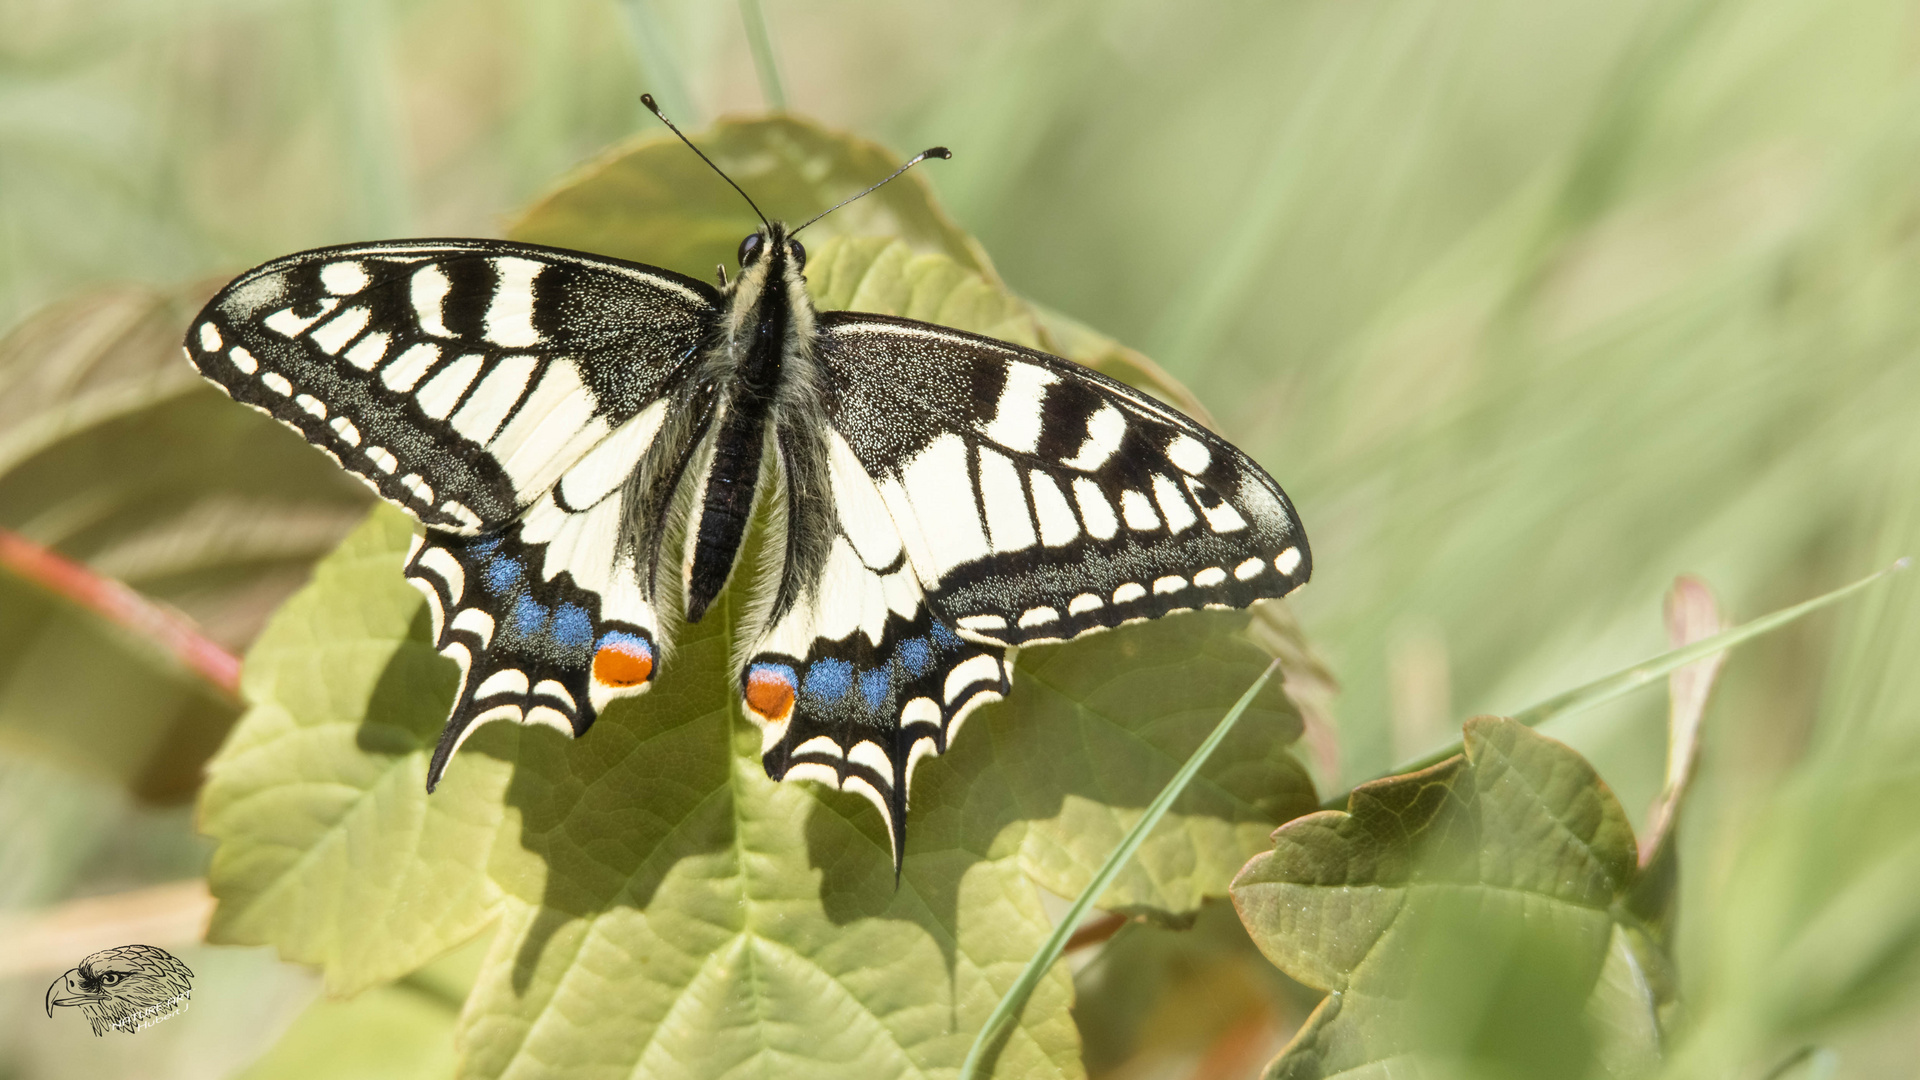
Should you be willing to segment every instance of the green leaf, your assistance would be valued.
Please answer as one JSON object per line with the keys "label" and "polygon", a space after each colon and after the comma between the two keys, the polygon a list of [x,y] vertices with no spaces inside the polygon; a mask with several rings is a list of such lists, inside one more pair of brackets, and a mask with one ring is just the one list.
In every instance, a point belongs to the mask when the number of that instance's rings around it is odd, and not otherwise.
{"label": "green leaf", "polygon": [[990,274],[969,270],[966,263],[939,253],[917,253],[907,241],[887,236],[851,236],[825,244],[810,257],[807,283],[820,310],[857,310],[912,318],[961,328],[1063,356],[1163,398],[1204,422],[1211,418],[1199,401],[1184,387],[1145,356],[1061,314],[1021,300],[996,285]]}
{"label": "green leaf", "polygon": [[[286,956],[322,965],[336,994],[387,981],[473,933],[497,913],[504,927],[462,1027],[474,1071],[489,1075],[523,1062],[586,1052],[631,1065],[682,1052],[660,1038],[698,1036],[743,1055],[780,1052],[909,1075],[958,1060],[972,1031],[1049,928],[1026,872],[1034,863],[1066,890],[1099,852],[1076,829],[1121,829],[1204,732],[1224,672],[1258,670],[1260,655],[1231,634],[1231,616],[1189,616],[1024,656],[1013,701],[978,713],[950,753],[919,770],[904,881],[895,894],[879,817],[858,797],[768,780],[758,760],[759,735],[734,707],[728,641],[713,620],[683,637],[660,687],[631,707],[612,710],[579,742],[499,724],[476,734],[435,796],[424,794],[424,758],[452,694],[452,666],[430,652],[421,601],[397,574],[408,531],[403,518],[385,508],[316,570],[314,585],[286,607],[249,656],[243,690],[255,705],[214,765],[202,808],[203,828],[221,841],[211,875],[220,904],[214,941],[276,944]],[[1194,901],[1275,817],[1311,806],[1312,792],[1272,737],[1291,735],[1290,717],[1266,705],[1262,734],[1225,752],[1144,849],[1139,881],[1121,880],[1110,896]],[[1057,968],[1027,1012],[1027,1032],[1001,1055],[1001,1075],[1052,1074],[1074,1059],[1064,972]],[[739,1019],[742,1007],[796,1032],[847,1031],[832,1046],[795,1034],[785,1044]],[[1279,804],[1264,793],[1302,784]]]}
{"label": "green leaf", "polygon": [[[202,808],[204,828],[221,840],[211,876],[220,903],[212,940],[275,943],[286,956],[324,965],[330,990],[347,993],[398,976],[499,917],[502,927],[461,1025],[471,1071],[484,1076],[542,1061],[619,1062],[651,1072],[667,1059],[700,1076],[755,1054],[801,1055],[821,1066],[914,1075],[963,1054],[968,1022],[976,1025],[1048,927],[1011,842],[999,840],[1013,803],[1003,784],[942,784],[923,766],[912,847],[897,893],[878,816],[858,797],[769,781],[758,761],[759,734],[734,707],[727,625],[733,598],[681,638],[657,689],[632,707],[611,709],[582,741],[497,724],[476,735],[432,798],[423,791],[426,753],[451,697],[453,669],[427,646],[423,604],[397,573],[407,536],[404,518],[384,508],[317,570],[314,584],[283,611],[249,657],[244,690],[256,704],[214,766]],[[1031,1073],[1070,1071],[1074,1052],[1064,971],[1053,976],[1013,1063]]]}
{"label": "green leaf", "polygon": [[[497,920],[489,954],[459,1024],[466,1073],[479,1076],[548,1069],[611,1075],[921,1076],[960,1065],[974,1034],[1051,928],[1035,884],[1073,895],[1269,657],[1245,639],[1246,613],[1197,613],[1020,653],[1011,700],[978,711],[945,754],[917,770],[904,868],[897,891],[880,816],[861,798],[808,783],[774,784],[759,761],[760,734],[737,706],[737,597],[729,590],[701,624],[683,629],[651,692],[608,709],[584,739],[491,724],[470,740],[431,799],[424,792],[425,755],[448,709],[456,675],[428,646],[424,605],[398,572],[408,529],[385,508],[316,570],[313,584],[282,611],[248,657],[243,690],[252,707],[214,765],[202,805],[204,827],[221,841],[210,881],[220,904],[214,939],[275,944],[284,955],[322,965],[335,993],[390,981]],[[1313,807],[1311,783],[1286,750],[1299,721],[1276,691],[1253,702],[1242,729],[1179,801],[1104,902],[1166,920],[1180,918],[1223,885],[1277,823]],[[901,304],[968,329],[1044,339],[1039,319],[948,248],[914,251],[901,242],[830,238],[813,246],[815,284],[836,301]],[[655,206],[620,202],[664,160],[677,169],[692,157],[675,144],[668,158],[644,145],[533,211],[543,241],[603,250],[645,234]],[[1052,966],[996,1063],[1001,1077],[1080,1074],[1065,964]],[[743,161],[781,164],[807,126],[781,121],[736,126],[766,143]],[[672,183],[718,184],[701,166]],[[782,191],[782,177],[765,174],[749,190]],[[1087,332],[1083,348],[1118,350]],[[728,252],[747,225],[729,223]]]}
{"label": "green leaf", "polygon": [[949,254],[917,253],[908,241],[892,236],[858,236],[827,243],[812,255],[806,277],[817,307],[823,310],[858,310],[898,316],[962,328],[1032,348],[1041,347],[1041,328],[1028,307]]}
{"label": "green leaf", "polygon": [[1450,1061],[1473,1075],[1578,1076],[1603,1061],[1612,1075],[1636,1075],[1654,1063],[1653,998],[1635,941],[1612,913],[1636,874],[1636,847],[1625,813],[1583,759],[1566,747],[1507,718],[1481,717],[1468,723],[1465,754],[1417,773],[1364,784],[1351,797],[1349,810],[1314,813],[1277,830],[1272,851],[1253,859],[1233,882],[1233,900],[1256,943],[1283,972],[1331,993],[1267,1075],[1286,1078],[1416,1075]]}
{"label": "green leaf", "polygon": [[[1077,896],[1140,817],[1143,808],[1264,670],[1269,658],[1242,636],[1245,614],[1205,612],[1176,616],[1067,645],[1023,650],[1015,673],[1015,698],[991,714],[993,728],[1019,723],[1022,748],[993,763],[1034,818],[1021,837],[1022,865],[1034,880],[1058,895]],[[1165,920],[1190,916],[1206,897],[1224,897],[1226,883],[1251,853],[1265,849],[1273,826],[1316,809],[1311,779],[1289,750],[1301,727],[1276,678],[1262,688],[1232,731],[1098,902],[1101,908]]]}
{"label": "green leaf", "polygon": [[[554,1053],[549,1038],[646,1057],[665,1012],[718,1044],[834,1059],[808,1036],[784,1048],[734,1021],[737,1006],[789,1016],[797,1031],[831,1020],[862,1067],[921,1070],[965,1051],[965,1039],[1048,928],[1026,870],[1065,891],[1183,757],[1215,716],[1224,673],[1258,671],[1260,654],[1233,635],[1231,615],[1187,616],[1024,656],[1014,702],[982,710],[948,756],[921,768],[902,889],[894,894],[879,818],[856,797],[768,780],[758,760],[759,735],[734,708],[725,635],[697,628],[679,640],[670,677],[635,707],[612,711],[580,742],[502,725],[482,729],[434,797],[424,794],[424,758],[451,694],[451,667],[428,648],[420,599],[396,574],[408,532],[399,514],[384,509],[316,570],[315,583],[283,611],[249,656],[244,690],[255,706],[212,769],[202,827],[221,841],[212,874],[220,905],[214,941],[277,944],[285,956],[324,965],[332,992],[349,992],[393,978],[474,932],[498,911],[505,925],[464,1025],[480,1073]],[[1291,735],[1290,717],[1268,703],[1246,721],[1268,729],[1232,744],[1143,849],[1141,860],[1108,896],[1192,905],[1273,819],[1311,807],[1312,792],[1273,737]],[[1034,1050],[1009,1047],[999,1066],[1007,1076],[1072,1053],[1063,976],[1057,969],[1028,1013]],[[621,980],[617,995],[580,982],[585,970]],[[839,992],[828,1015],[811,1016],[823,986]],[[905,1012],[919,1021],[898,1031],[886,1021]],[[1277,804],[1266,792],[1301,785]]]}
{"label": "green leaf", "polygon": [[962,1080],[972,1080],[991,1070],[1015,1019],[1024,1012],[1039,982],[1063,954],[1068,943],[1101,895],[1107,892],[1122,871],[1133,865],[1134,857],[1174,803],[1184,795],[1203,766],[1207,764],[1279,668],[1278,659],[1269,664],[1186,759],[1106,856],[1070,904],[1040,949],[1035,951],[1012,988],[1005,994],[975,1039],[961,1070]]}

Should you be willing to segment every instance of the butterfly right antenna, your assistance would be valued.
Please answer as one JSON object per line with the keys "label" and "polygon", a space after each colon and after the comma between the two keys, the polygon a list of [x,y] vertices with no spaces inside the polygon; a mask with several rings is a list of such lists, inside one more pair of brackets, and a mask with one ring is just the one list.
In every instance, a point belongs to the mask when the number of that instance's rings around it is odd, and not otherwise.
{"label": "butterfly right antenna", "polygon": [[915,165],[929,158],[947,160],[952,158],[951,151],[944,147],[936,146],[922,152],[903,164],[890,175],[861,192],[846,199],[813,217],[801,225],[791,230],[790,235],[794,235],[836,210],[876,190],[899,176]]}
{"label": "butterfly right antenna", "polygon": [[771,227],[771,223],[750,196],[708,157],[669,119],[662,112],[650,93],[642,93],[641,102],[695,153],[743,197],[766,226]]}

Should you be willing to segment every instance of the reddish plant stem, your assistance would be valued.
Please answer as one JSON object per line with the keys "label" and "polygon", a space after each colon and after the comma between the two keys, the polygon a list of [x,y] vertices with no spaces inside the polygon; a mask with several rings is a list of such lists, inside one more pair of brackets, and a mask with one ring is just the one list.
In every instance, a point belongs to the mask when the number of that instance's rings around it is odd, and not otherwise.
{"label": "reddish plant stem", "polygon": [[227,697],[239,699],[240,660],[201,634],[190,620],[155,603],[124,584],[11,531],[0,528],[0,567],[5,569],[137,635],[161,649]]}

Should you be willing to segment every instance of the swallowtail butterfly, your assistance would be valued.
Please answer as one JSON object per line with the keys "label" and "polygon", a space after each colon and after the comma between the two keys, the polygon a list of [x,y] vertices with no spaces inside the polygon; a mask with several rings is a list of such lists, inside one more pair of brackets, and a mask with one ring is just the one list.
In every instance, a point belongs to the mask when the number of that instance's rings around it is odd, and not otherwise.
{"label": "swallowtail butterfly", "polygon": [[717,287],[667,270],[568,250],[484,239],[412,240],[321,248],[273,260],[234,279],[198,315],[185,340],[189,360],[233,397],[289,425],[420,523],[404,573],[428,598],[436,647],[460,666],[462,682],[428,769],[430,791],[463,741],[485,722],[506,719],[582,736],[608,704],[652,686],[674,621],[698,622],[728,580],[760,499],[771,523],[738,684],[748,714],[763,729],[763,765],[773,779],[811,778],[868,796],[886,819],[898,870],[910,777],[922,758],[945,751],[970,711],[1009,692],[1009,652],[1194,607],[1241,607],[1290,592],[1311,574],[1308,542],[1284,492],[1240,450],[1169,406],[1071,361],[1000,341],[898,317],[814,309],[803,276],[805,252],[789,227],[764,221],[738,247],[739,275]]}

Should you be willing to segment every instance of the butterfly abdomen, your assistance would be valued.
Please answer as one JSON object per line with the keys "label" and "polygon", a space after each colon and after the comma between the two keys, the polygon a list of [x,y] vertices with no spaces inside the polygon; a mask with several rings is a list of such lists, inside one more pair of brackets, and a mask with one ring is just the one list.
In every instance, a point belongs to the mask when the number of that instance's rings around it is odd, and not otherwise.
{"label": "butterfly abdomen", "polygon": [[763,456],[769,401],[746,395],[747,401],[736,400],[722,418],[702,491],[688,580],[686,611],[689,622],[698,622],[728,579],[750,522]]}
{"label": "butterfly abdomen", "polygon": [[730,576],[752,516],[766,448],[768,428],[793,349],[793,307],[784,282],[786,252],[777,244],[737,286],[733,302],[752,304],[744,318],[726,320],[738,329],[714,346],[731,354],[725,358],[724,410],[720,418],[699,499],[687,579],[686,612],[689,622],[698,622]]}

